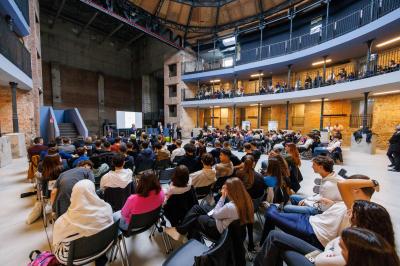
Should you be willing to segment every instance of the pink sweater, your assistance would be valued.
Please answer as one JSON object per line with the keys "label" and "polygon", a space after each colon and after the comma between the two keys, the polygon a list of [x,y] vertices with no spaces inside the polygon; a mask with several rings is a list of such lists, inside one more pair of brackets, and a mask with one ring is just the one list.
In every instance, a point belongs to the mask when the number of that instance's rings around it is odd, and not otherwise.
{"label": "pink sweater", "polygon": [[163,204],[164,200],[164,192],[160,189],[160,193],[156,194],[154,190],[149,193],[148,197],[143,197],[137,194],[130,195],[125,203],[121,211],[121,215],[124,219],[127,224],[130,224],[131,216],[135,214],[140,214],[148,212],[154,210]]}

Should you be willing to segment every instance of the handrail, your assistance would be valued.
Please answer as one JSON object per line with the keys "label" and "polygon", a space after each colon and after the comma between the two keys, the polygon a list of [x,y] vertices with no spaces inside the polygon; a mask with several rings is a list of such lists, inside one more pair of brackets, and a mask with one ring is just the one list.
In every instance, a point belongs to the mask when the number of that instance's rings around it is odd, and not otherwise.
{"label": "handrail", "polygon": [[76,108],[71,108],[73,109],[69,109],[65,110],[65,122],[69,122],[74,124],[75,125],[80,136],[84,137],[84,138],[88,137],[88,130],[86,126],[84,121],[81,116],[78,109]]}
{"label": "handrail", "polygon": [[[208,60],[201,58],[191,61],[182,62],[182,69],[184,74],[200,72],[234,67],[236,65],[240,65],[252,62],[260,61],[268,58],[272,58],[288,54],[312,47],[327,41],[331,40],[372,22],[392,11],[400,7],[400,0],[373,0],[372,4],[368,4],[345,16],[337,19],[323,26],[313,34],[307,33],[299,36],[295,36],[289,39],[270,44],[263,44],[251,49],[242,50],[219,57]],[[222,61],[227,58],[233,58],[233,65],[224,66]]]}

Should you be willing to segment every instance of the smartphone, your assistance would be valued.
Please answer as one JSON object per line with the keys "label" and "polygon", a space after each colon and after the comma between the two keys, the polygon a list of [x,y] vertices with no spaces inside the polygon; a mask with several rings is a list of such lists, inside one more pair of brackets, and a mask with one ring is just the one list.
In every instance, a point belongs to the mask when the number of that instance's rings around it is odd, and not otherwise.
{"label": "smartphone", "polygon": [[315,259],[321,252],[320,250],[316,250],[314,251],[309,253],[304,256],[310,261],[310,262],[314,264],[315,263]]}

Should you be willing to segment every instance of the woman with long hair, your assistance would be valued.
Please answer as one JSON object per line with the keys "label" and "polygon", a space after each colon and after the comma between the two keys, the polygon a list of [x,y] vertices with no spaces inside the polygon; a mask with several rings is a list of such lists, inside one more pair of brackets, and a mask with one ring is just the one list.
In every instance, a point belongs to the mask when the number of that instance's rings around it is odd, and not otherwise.
{"label": "woman with long hair", "polygon": [[120,226],[123,229],[127,229],[131,220],[134,215],[145,213],[152,211],[158,208],[163,204],[164,200],[164,194],[162,190],[159,182],[153,170],[145,170],[138,181],[138,184],[136,190],[136,194],[129,196],[120,212],[121,213]]}
{"label": "woman with long hair", "polygon": [[47,155],[46,155],[41,163],[41,176],[42,177],[38,178],[38,182],[40,182],[43,193],[44,196],[49,197],[50,195],[51,189],[51,185],[49,189],[49,181],[53,181],[57,179],[62,172],[68,169],[67,163],[63,163],[63,161],[60,156],[56,148],[50,148],[48,151]]}
{"label": "woman with long hair", "polygon": [[285,150],[289,158],[287,158],[287,160],[289,159],[293,162],[296,167],[300,167],[301,165],[300,155],[296,146],[294,143],[287,143],[285,146]]}
{"label": "woman with long hair", "polygon": [[[173,239],[177,240],[181,239],[182,236],[187,234],[188,239],[195,238],[199,240],[201,239],[201,231],[209,238],[213,240],[218,240],[224,230],[228,227],[230,223],[236,220],[239,220],[241,225],[243,225],[254,222],[254,216],[253,203],[242,182],[239,178],[234,177],[227,180],[221,190],[221,197],[216,205],[214,209],[203,207],[196,205],[187,213],[181,225],[179,226],[166,229],[166,233],[170,235]],[[229,201],[225,202],[227,198]]]}
{"label": "woman with long hair", "polygon": [[300,155],[296,146],[294,143],[287,143],[285,146],[286,157],[285,155],[284,158],[286,161],[288,165],[290,174],[289,178],[290,182],[289,187],[295,192],[296,192],[301,188],[300,183],[303,179],[301,172],[299,168],[301,166],[301,162]]}
{"label": "woman with long hair", "polygon": [[243,164],[243,168],[237,171],[236,176],[240,179],[241,179],[247,191],[251,197],[253,199],[257,199],[261,197],[264,193],[264,191],[266,187],[264,183],[262,175],[254,170],[255,165],[255,161],[253,156],[251,155],[245,155],[244,163]]}
{"label": "woman with long hair", "polygon": [[[267,265],[281,265],[283,259],[288,266],[310,266],[314,265],[321,266],[347,266],[345,259],[342,255],[342,251],[340,245],[340,237],[335,238],[326,245],[324,251],[318,249],[307,242],[289,234],[276,230],[272,230],[268,236],[259,254],[256,256],[254,266]],[[364,200],[355,200],[352,206],[350,221],[351,227],[361,228],[370,230],[380,235],[395,249],[395,242],[393,226],[390,216],[386,209],[382,206],[376,203]],[[313,252],[317,255],[312,256],[314,264],[304,256]],[[366,265],[360,263],[357,265]]]}
{"label": "woman with long hair", "polygon": [[283,158],[280,156],[273,156],[268,158],[268,164],[266,172],[264,172],[264,182],[268,189],[268,194],[267,201],[277,203],[284,203],[288,202],[289,198],[290,189],[288,185],[289,184],[288,179],[284,174],[283,162],[278,158]]}
{"label": "woman with long hair", "polygon": [[389,266],[399,266],[400,262],[398,256],[394,247],[378,233],[362,228],[351,227],[344,230],[341,237],[340,246],[342,250],[342,256],[346,262],[346,266],[359,266],[357,265],[370,266],[382,265]]}

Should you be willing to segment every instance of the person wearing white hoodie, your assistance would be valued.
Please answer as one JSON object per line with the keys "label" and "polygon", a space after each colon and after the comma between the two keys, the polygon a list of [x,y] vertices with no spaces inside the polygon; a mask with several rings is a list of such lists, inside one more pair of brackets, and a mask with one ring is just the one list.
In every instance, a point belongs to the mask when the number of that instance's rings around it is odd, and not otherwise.
{"label": "person wearing white hoodie", "polygon": [[133,173],[131,169],[124,169],[125,159],[125,158],[124,154],[120,153],[113,155],[112,162],[115,167],[115,170],[112,170],[103,176],[100,181],[100,188],[103,190],[108,187],[109,188],[125,188],[128,184],[132,182],[132,179]]}

